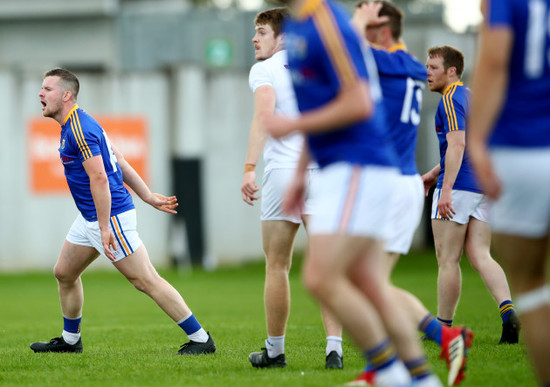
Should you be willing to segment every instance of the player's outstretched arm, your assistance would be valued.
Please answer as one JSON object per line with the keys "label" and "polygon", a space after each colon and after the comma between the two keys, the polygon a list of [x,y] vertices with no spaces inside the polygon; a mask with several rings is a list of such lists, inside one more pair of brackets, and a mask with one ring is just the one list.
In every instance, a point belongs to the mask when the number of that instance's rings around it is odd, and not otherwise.
{"label": "player's outstretched arm", "polygon": [[143,180],[130,164],[127,162],[122,154],[115,146],[111,145],[123,174],[123,180],[144,202],[149,204],[158,210],[168,213],[174,214],[178,213],[175,209],[178,205],[176,196],[167,196],[157,193],[152,193],[149,188]]}

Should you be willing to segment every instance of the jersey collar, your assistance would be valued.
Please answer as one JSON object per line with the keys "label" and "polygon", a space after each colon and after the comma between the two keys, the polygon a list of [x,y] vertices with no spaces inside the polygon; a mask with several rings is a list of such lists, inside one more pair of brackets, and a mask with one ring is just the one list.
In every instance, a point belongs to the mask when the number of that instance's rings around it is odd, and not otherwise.
{"label": "jersey collar", "polygon": [[63,125],[65,125],[72,113],[77,109],[78,109],[78,105],[76,103],[73,108],[70,111],[66,117],[63,122]]}
{"label": "jersey collar", "polygon": [[443,93],[443,95],[446,95],[454,85],[461,86],[463,85],[463,82],[458,81],[456,82],[455,82],[451,84],[447,87]]}
{"label": "jersey collar", "polygon": [[406,45],[402,43],[398,43],[388,48],[388,52],[392,53],[398,51],[407,51]]}
{"label": "jersey collar", "polygon": [[381,45],[373,43],[368,43],[370,44],[372,48],[379,50],[385,51],[391,53],[393,53],[397,51],[407,51],[405,44],[401,43],[396,44],[387,48]]}

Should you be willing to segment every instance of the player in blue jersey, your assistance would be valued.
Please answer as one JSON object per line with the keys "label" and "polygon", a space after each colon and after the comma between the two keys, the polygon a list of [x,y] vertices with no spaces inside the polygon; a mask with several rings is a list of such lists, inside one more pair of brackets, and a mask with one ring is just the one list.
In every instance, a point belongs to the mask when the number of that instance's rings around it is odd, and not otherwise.
{"label": "player in blue jersey", "polygon": [[146,249],[137,233],[135,208],[130,194],[123,184],[127,184],[142,200],[157,209],[172,214],[176,213],[177,201],[175,196],[167,197],[157,193],[152,193],[142,179],[112,144],[102,127],[89,115],[77,105],[79,82],[75,74],[65,69],[55,68],[45,73],[39,97],[42,104],[43,116],[55,119],[61,126],[60,157],[65,169],[65,176],[75,203],[80,212],[69,231],[54,269],[54,274],[57,280],[64,323],[62,335],[47,342],[36,342],[30,345],[33,352],[83,352],[83,347],[80,332],[83,303],[83,289],[80,275],[101,253],[139,290],[150,296],[168,316],[172,318],[187,334],[190,341],[181,346],[177,354],[190,355],[212,353],[217,349],[211,337],[201,326],[176,289],[160,276],[151,263]]}
{"label": "player in blue jersey", "polygon": [[547,275],[550,232],[550,0],[498,0],[484,3],[484,22],[480,35],[478,61],[473,80],[472,110],[469,123],[468,148],[481,185],[488,196],[495,200],[491,210],[491,221],[496,249],[510,280],[518,312],[524,328],[524,338],[541,386],[550,386],[550,326],[550,288]]}
{"label": "player in blue jersey", "polygon": [[[422,179],[418,172],[415,159],[418,127],[420,120],[423,91],[427,77],[426,66],[408,52],[401,38],[403,14],[399,8],[386,1],[360,2],[355,9],[352,21],[370,44],[378,70],[386,115],[386,121],[394,147],[397,153],[401,174],[399,181],[400,186],[396,193],[398,197],[392,209],[392,234],[385,247],[387,257],[385,274],[389,281],[391,272],[401,254],[408,254],[415,232],[421,220],[424,202],[424,189]],[[450,385],[458,384],[464,377],[467,349],[471,346],[473,335],[469,329],[462,327],[448,327],[440,324],[413,294],[392,285],[392,291],[403,309],[409,312],[410,317],[419,328],[442,347],[441,358],[445,359],[449,368],[448,380]],[[372,384],[374,375],[368,364],[366,369],[355,381],[364,381],[368,384]]]}
{"label": "player in blue jersey", "polygon": [[417,385],[440,385],[439,380],[431,372],[411,321],[393,299],[384,270],[384,241],[390,236],[391,226],[386,215],[393,205],[392,196],[397,188],[398,171],[396,158],[385,125],[376,65],[368,48],[362,45],[356,32],[349,22],[349,15],[333,2],[320,0],[291,0],[293,19],[285,24],[286,43],[291,74],[301,116],[294,119],[271,115],[265,117],[267,127],[274,136],[279,137],[295,131],[305,132],[307,140],[296,174],[285,199],[285,206],[288,212],[298,212],[303,204],[305,172],[310,156],[319,164],[319,198],[309,227],[310,241],[303,274],[305,285],[314,296],[337,317],[374,367],[376,385],[402,385],[413,379]]}
{"label": "player in blue jersey", "polygon": [[490,255],[491,231],[488,222],[489,201],[478,185],[465,150],[466,119],[468,114],[470,91],[460,82],[464,68],[464,56],[458,49],[448,46],[429,48],[426,65],[428,72],[428,85],[431,90],[442,94],[435,117],[435,127],[439,142],[441,160],[439,164],[423,176],[427,193],[431,186],[437,183],[433,196],[432,211],[432,227],[439,269],[438,276],[438,321],[451,326],[461,291],[461,273],[459,264],[463,250],[466,254],[473,268],[477,270],[488,289],[499,306],[502,320],[502,333],[499,343],[518,343],[519,321],[514,310],[506,277],[500,265]]}

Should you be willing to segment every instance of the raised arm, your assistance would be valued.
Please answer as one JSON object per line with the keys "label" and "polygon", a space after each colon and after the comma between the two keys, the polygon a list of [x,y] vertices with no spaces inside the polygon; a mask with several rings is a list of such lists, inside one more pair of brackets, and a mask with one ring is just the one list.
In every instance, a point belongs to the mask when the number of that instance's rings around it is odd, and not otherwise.
{"label": "raised arm", "polygon": [[113,145],[111,145],[123,174],[123,181],[146,203],[161,211],[174,214],[178,213],[175,209],[178,205],[176,196],[172,196],[168,197],[158,193],[152,193],[149,188],[143,180],[130,164],[125,159],[121,152]]}

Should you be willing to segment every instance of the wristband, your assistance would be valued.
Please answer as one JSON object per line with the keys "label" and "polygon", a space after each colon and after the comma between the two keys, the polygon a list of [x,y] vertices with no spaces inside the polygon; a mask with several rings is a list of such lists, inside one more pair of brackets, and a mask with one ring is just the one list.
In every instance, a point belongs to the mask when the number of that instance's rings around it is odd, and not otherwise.
{"label": "wristband", "polygon": [[255,164],[251,163],[246,163],[244,167],[244,173],[251,172],[249,171],[254,171],[255,169]]}

